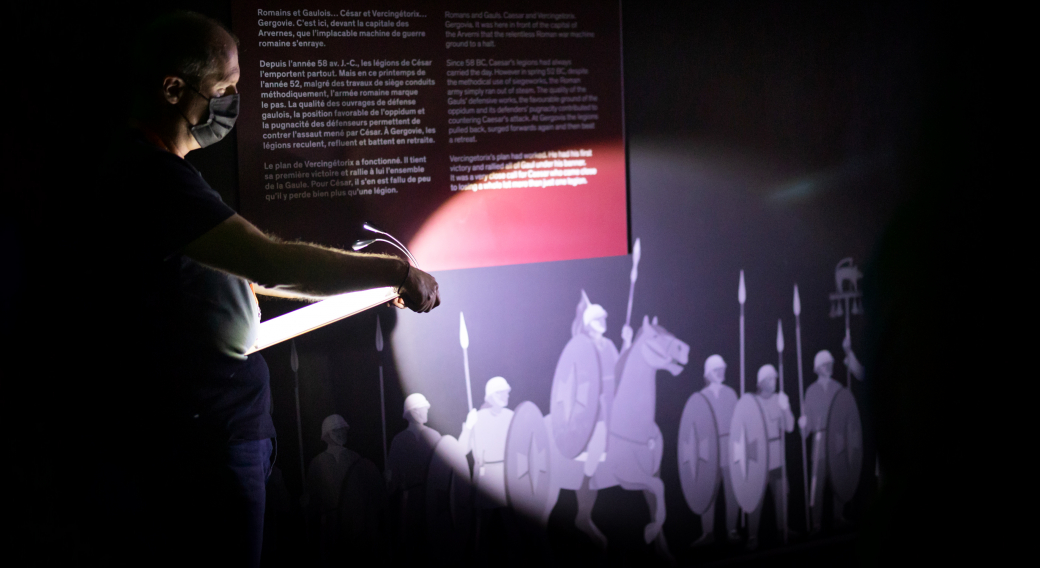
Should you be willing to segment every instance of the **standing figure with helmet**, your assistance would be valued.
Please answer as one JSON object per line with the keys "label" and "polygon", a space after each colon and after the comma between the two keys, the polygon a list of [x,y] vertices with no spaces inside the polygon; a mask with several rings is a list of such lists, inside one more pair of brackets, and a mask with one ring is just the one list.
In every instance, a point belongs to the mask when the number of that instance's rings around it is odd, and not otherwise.
{"label": "standing figure with helmet", "polygon": [[810,533],[819,533],[822,528],[824,484],[832,485],[833,513],[835,524],[843,524],[845,520],[843,514],[844,506],[846,501],[837,491],[833,491],[833,474],[828,467],[828,436],[835,433],[829,433],[828,428],[835,400],[843,391],[848,395],[847,390],[837,381],[832,378],[834,359],[829,351],[821,350],[815,355],[813,366],[817,378],[806,390],[804,405],[798,423],[803,437],[812,436],[813,441],[811,470],[812,474],[809,491],[810,510],[812,519]]}

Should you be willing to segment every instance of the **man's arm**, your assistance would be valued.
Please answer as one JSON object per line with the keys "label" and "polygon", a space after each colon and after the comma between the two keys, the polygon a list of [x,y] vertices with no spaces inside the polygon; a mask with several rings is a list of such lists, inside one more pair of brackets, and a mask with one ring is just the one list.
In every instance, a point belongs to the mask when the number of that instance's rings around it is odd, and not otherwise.
{"label": "man's arm", "polygon": [[235,214],[185,247],[184,254],[198,262],[257,283],[264,292],[285,297],[318,299],[343,293],[385,286],[399,286],[404,305],[418,312],[426,312],[440,304],[437,283],[433,277],[396,257],[377,254],[353,253],[306,243],[284,242],[266,235],[242,217]]}

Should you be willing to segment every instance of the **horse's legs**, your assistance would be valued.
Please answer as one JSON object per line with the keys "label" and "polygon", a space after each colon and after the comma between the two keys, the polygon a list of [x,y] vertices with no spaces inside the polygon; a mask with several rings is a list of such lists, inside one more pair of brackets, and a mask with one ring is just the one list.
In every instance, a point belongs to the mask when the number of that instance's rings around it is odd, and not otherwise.
{"label": "horse's legs", "polygon": [[547,503],[542,515],[542,526],[547,527],[550,516],[558,501],[561,488],[559,486],[550,476],[550,484]]}
{"label": "horse's legs", "polygon": [[605,549],[607,546],[607,539],[593,522],[591,518],[591,514],[598,495],[598,491],[590,489],[589,485],[591,478],[585,477],[581,485],[576,491],[577,497],[578,510],[575,522],[575,526],[591,538],[600,548]]}
{"label": "horse's legs", "polygon": [[[660,556],[667,559],[671,565],[675,563],[674,558],[669,551],[663,531],[659,530],[657,535],[654,539],[655,548]],[[651,490],[644,490],[643,493],[648,505],[651,517],[657,522],[658,501],[657,497]],[[660,521],[663,525],[664,520],[663,509],[663,501],[662,504],[662,513]]]}
{"label": "horse's legs", "polygon": [[[643,491],[646,496],[650,510],[652,521],[646,525],[644,532],[645,542],[648,544],[657,538],[663,526],[665,519],[664,484],[658,477],[647,477],[634,481],[619,478],[620,485],[624,490],[637,491]],[[653,494],[653,501],[649,496]]]}

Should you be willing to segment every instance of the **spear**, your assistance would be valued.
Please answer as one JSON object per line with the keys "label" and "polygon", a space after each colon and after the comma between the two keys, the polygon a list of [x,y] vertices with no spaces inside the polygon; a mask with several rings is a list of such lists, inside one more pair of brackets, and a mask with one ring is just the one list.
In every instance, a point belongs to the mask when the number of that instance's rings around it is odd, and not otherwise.
{"label": "spear", "polygon": [[[638,266],[641,256],[641,250],[640,239],[637,238],[634,245],[632,254],[633,258],[633,265],[630,274],[630,289],[627,308],[626,321],[625,325],[630,326],[633,305],[634,293],[634,287],[638,277]],[[631,345],[631,340],[628,340],[622,350],[628,349]]]}
{"label": "spear", "polygon": [[302,422],[300,405],[299,382],[298,370],[299,361],[294,338],[290,345],[290,364],[294,375],[295,387],[296,421],[297,420],[299,454],[300,458],[301,482],[305,494],[306,492],[306,484],[305,463],[303,441]]}
{"label": "spear", "polygon": [[463,314],[464,313],[460,312],[460,330],[459,334],[460,344],[463,350],[464,356],[464,364],[466,388],[467,400],[469,410],[473,410],[472,392],[468,357],[469,337]]}
{"label": "spear", "polygon": [[[803,373],[802,350],[801,342],[800,321],[801,303],[797,284],[794,285],[793,309],[796,322],[796,342],[798,377],[799,410],[804,416],[804,392]],[[810,518],[808,472],[807,464],[806,437],[800,434],[802,452],[801,457],[802,458],[803,484],[805,504],[805,519],[807,533],[810,528]]]}
{"label": "spear", "polygon": [[[381,412],[383,441],[384,459],[384,470],[388,463],[386,414],[385,407],[385,393],[383,371],[382,360],[380,355],[379,360],[379,384],[380,390]],[[377,313],[376,337],[375,339],[377,352],[381,354],[384,342],[381,327],[380,319]]]}
{"label": "spear", "polygon": [[[788,482],[786,462],[786,439],[784,430],[781,429],[780,433],[781,441],[781,451],[782,473],[783,486],[782,491],[782,513],[784,521],[784,525],[783,529],[784,533],[783,538],[786,545],[788,538],[788,497],[787,492]],[[776,345],[778,358],[779,392],[784,395],[784,372],[783,361],[784,339],[781,319],[778,319]]]}
{"label": "spear", "polygon": [[740,393],[742,397],[745,390],[745,320],[744,307],[746,299],[746,291],[744,275],[744,271],[741,269],[738,290],[738,300],[740,304]]}

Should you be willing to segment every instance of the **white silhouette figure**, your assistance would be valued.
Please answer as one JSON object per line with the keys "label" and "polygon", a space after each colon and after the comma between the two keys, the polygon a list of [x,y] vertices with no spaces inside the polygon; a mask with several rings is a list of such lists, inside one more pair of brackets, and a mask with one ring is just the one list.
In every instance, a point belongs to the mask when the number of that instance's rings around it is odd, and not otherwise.
{"label": "white silhouette figure", "polygon": [[724,384],[727,365],[721,355],[713,354],[706,359],[704,365],[704,378],[707,385],[701,390],[713,410],[718,434],[719,452],[720,481],[723,491],[716,493],[715,500],[701,516],[702,536],[692,544],[696,546],[706,545],[714,542],[714,528],[716,504],[720,494],[724,495],[725,503],[727,538],[730,542],[739,541],[740,537],[736,527],[738,518],[738,506],[732,480],[730,466],[730,455],[729,430],[738,397],[734,389]]}
{"label": "white silhouette figure", "polygon": [[471,408],[459,436],[459,442],[465,453],[472,453],[474,462],[473,480],[478,492],[478,507],[483,509],[503,507],[507,504],[504,463],[506,439],[514,411],[507,408],[511,388],[505,378],[498,376],[487,381],[485,388],[485,402],[479,410]]}
{"label": "white silhouette figure", "polygon": [[591,520],[591,513],[599,490],[620,485],[623,489],[643,491],[651,511],[651,520],[644,529],[644,539],[648,543],[653,541],[661,555],[670,556],[661,529],[665,520],[664,484],[658,476],[663,450],[661,433],[655,422],[656,398],[656,371],[663,369],[677,376],[688,361],[689,347],[653,320],[645,317],[630,349],[621,356],[616,369],[621,375],[606,426],[610,449],[590,480],[584,474],[584,463],[578,459],[567,459],[557,446],[551,432],[552,415],[546,415],[545,422],[550,431],[551,483],[548,503],[542,519],[547,518],[558,499],[560,489],[578,489],[578,515],[574,524],[602,547],[606,546],[607,540]]}
{"label": "white silhouette figure", "polygon": [[[821,350],[814,358],[814,371],[818,378],[806,389],[805,402],[798,422],[803,438],[813,434],[812,465],[812,475],[810,485],[810,508],[812,512],[812,533],[819,532],[822,527],[823,493],[827,475],[826,437],[827,421],[831,404],[838,391],[844,387],[832,378],[834,359],[828,350]],[[839,524],[844,522],[843,511],[845,503],[838,497],[837,493],[832,492],[834,520]]]}
{"label": "white silhouette figure", "polygon": [[424,395],[415,392],[404,400],[403,416],[408,422],[408,427],[396,435],[392,441],[385,474],[389,496],[394,510],[397,543],[405,556],[423,546],[425,534],[425,511],[426,503],[425,486],[429,465],[434,448],[442,435],[426,425],[430,404]]}
{"label": "white silhouette figure", "polygon": [[340,493],[343,481],[351,468],[360,458],[359,454],[345,447],[349,426],[345,419],[339,414],[333,414],[323,420],[321,438],[327,445],[326,450],[312,459],[307,470],[307,491],[301,498],[302,504],[318,536],[319,556],[323,565],[333,562],[340,531],[339,512]]}
{"label": "white silhouette figure", "polygon": [[[767,364],[760,368],[757,375],[758,394],[755,395],[764,416],[768,445],[768,469],[767,480],[774,500],[777,528],[782,534],[787,524],[787,516],[784,507],[785,500],[783,496],[788,492],[782,473],[785,456],[784,432],[794,432],[794,417],[791,411],[788,397],[784,392],[777,393],[777,382],[778,374],[775,366]],[[748,537],[747,547],[753,550],[757,548],[762,506],[761,501],[758,507],[749,512]]]}

